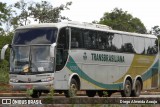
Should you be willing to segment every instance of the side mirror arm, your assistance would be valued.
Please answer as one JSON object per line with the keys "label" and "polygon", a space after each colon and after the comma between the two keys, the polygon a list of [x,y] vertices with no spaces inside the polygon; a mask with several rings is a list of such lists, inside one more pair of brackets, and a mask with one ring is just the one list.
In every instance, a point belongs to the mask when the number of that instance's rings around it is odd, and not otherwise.
{"label": "side mirror arm", "polygon": [[[7,44],[4,46],[3,47],[1,51],[1,59],[4,60],[5,58],[5,53],[7,49],[9,46],[9,44]],[[10,44],[10,46],[11,46],[11,45]]]}

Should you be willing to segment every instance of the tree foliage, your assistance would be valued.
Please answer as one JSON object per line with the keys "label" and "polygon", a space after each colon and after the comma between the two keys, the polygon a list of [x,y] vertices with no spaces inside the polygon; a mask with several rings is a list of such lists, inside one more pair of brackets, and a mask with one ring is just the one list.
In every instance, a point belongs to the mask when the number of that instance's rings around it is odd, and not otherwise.
{"label": "tree foliage", "polygon": [[159,37],[160,37],[160,28],[157,24],[156,26],[152,27],[151,32],[151,34],[153,34]]}
{"label": "tree foliage", "polygon": [[3,21],[4,23],[7,19],[8,12],[7,8],[6,3],[4,3],[0,2],[0,24],[1,26]]}
{"label": "tree foliage", "polygon": [[68,7],[73,3],[71,2],[67,2],[64,6],[63,4],[58,7],[53,7],[51,3],[47,1],[35,2],[27,2],[23,0],[20,0],[20,1],[14,4],[13,7],[19,10],[20,12],[20,14],[13,18],[12,23],[15,25],[21,25],[21,26],[29,24],[31,21],[31,19],[34,19],[34,21],[38,21],[40,23],[52,23],[57,22],[63,19],[69,19],[65,17],[60,15],[63,10],[69,9]]}
{"label": "tree foliage", "polygon": [[12,20],[11,24],[12,23],[16,28],[17,25],[20,26],[26,25],[30,23],[29,16],[30,18],[30,10],[29,12],[28,7],[32,4],[24,1],[25,0],[21,0],[17,2],[12,6],[15,8],[19,11],[19,14],[15,13],[16,15]]}
{"label": "tree foliage", "polygon": [[112,29],[124,31],[130,32],[145,33],[146,33],[146,29],[144,25],[141,21],[141,20],[135,17],[135,18],[130,14],[126,12],[128,11],[124,11],[121,9],[115,8],[112,12],[108,13],[110,12],[106,12],[102,18],[101,18],[99,22],[100,24],[104,24],[109,26],[113,28]]}
{"label": "tree foliage", "polygon": [[10,11],[12,11],[7,7],[6,3],[4,3],[0,2],[0,33],[4,32],[3,31],[2,24],[5,23],[10,15]]}
{"label": "tree foliage", "polygon": [[160,48],[160,27],[157,25],[153,27],[152,28],[150,32],[152,34],[157,36],[158,38],[158,40],[159,42],[158,41],[159,45]]}
{"label": "tree foliage", "polygon": [[70,9],[67,7],[69,6],[73,3],[71,2],[67,2],[66,5],[63,5],[63,4],[58,7],[55,7],[55,8],[51,5],[52,4],[46,1],[41,1],[41,3],[36,3],[33,5],[29,7],[30,12],[31,11],[30,15],[34,17],[33,18],[37,21],[38,19],[39,23],[50,23],[57,22],[63,19],[69,19],[65,17],[60,15],[62,13],[60,12],[66,9]]}

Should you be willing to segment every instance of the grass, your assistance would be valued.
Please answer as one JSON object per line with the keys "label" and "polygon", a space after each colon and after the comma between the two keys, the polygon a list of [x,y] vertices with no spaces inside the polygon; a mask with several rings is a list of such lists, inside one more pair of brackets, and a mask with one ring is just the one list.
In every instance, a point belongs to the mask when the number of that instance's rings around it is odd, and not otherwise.
{"label": "grass", "polygon": [[8,82],[9,84],[9,69],[8,62],[4,60],[5,61],[0,61],[0,91],[6,91],[10,90],[9,86]]}

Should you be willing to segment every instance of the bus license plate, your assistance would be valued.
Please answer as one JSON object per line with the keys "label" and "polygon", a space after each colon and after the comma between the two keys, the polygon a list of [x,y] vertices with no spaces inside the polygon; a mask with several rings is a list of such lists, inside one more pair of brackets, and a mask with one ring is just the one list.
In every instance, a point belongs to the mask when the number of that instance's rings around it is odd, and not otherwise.
{"label": "bus license plate", "polygon": [[33,85],[26,85],[27,90],[28,89],[32,89]]}

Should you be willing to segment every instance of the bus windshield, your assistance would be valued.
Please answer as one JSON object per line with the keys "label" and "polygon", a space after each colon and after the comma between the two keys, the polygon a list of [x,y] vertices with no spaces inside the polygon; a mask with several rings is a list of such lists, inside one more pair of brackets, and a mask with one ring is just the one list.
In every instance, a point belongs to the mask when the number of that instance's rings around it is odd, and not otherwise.
{"label": "bus windshield", "polygon": [[38,73],[53,72],[53,65],[52,61],[50,57],[50,45],[32,45],[30,46],[14,46],[12,47],[11,56],[11,73]]}
{"label": "bus windshield", "polygon": [[30,29],[20,29],[16,30],[15,35],[13,40],[13,44],[16,45],[21,45],[19,44],[23,45],[38,44],[51,44],[55,42],[56,41],[57,29],[58,28],[34,28]]}

